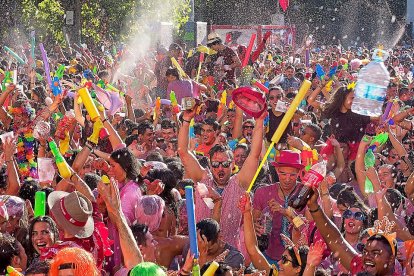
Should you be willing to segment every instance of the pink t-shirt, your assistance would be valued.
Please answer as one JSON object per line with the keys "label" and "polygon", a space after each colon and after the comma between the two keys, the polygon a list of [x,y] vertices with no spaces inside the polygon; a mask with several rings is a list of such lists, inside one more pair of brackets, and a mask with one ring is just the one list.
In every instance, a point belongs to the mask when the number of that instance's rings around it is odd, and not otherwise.
{"label": "pink t-shirt", "polygon": [[[282,228],[282,219],[283,215],[278,212],[272,212],[272,229],[269,240],[269,244],[267,249],[265,253],[273,260],[280,260],[282,254],[284,250],[285,250],[280,236]],[[278,184],[273,184],[271,185],[262,187],[257,189],[254,196],[253,203],[253,207],[254,209],[262,212],[264,209],[268,207],[268,203],[271,199],[275,199],[277,203],[279,203],[282,207],[284,204],[284,199],[281,199],[278,194]],[[303,215],[303,211],[298,213]],[[291,229],[289,224],[288,229]]]}
{"label": "pink t-shirt", "polygon": [[[240,248],[240,242],[239,238],[241,221],[242,221],[242,214],[238,207],[238,204],[241,197],[246,191],[240,186],[240,183],[235,174],[229,180],[221,195],[222,197],[222,206],[220,223],[221,239],[225,242],[236,248]],[[210,187],[215,188],[213,177],[209,175],[200,182]],[[196,195],[196,210],[201,201],[205,205],[204,201],[200,198],[201,200],[197,199]],[[196,213],[197,216],[197,210]]]}

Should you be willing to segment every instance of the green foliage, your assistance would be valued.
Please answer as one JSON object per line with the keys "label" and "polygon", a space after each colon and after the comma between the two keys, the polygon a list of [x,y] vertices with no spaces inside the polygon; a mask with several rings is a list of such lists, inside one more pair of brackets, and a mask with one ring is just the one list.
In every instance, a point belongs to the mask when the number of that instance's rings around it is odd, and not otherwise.
{"label": "green foliage", "polygon": [[36,3],[40,1],[28,0],[22,0],[21,4],[22,10],[22,22],[26,29],[36,29],[36,34],[42,41],[48,37],[60,43],[64,42],[63,28],[64,22],[64,11],[59,0],[47,0],[41,1],[37,6]]}

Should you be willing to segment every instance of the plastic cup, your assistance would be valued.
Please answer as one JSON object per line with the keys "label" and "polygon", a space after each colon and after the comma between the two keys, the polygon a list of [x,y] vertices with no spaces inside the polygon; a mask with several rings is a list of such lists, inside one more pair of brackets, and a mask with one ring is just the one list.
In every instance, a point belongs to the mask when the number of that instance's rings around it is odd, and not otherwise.
{"label": "plastic cup", "polygon": [[38,121],[34,128],[33,133],[34,138],[38,139],[41,137],[43,137],[45,139],[49,136],[50,132],[50,124],[44,121]]}

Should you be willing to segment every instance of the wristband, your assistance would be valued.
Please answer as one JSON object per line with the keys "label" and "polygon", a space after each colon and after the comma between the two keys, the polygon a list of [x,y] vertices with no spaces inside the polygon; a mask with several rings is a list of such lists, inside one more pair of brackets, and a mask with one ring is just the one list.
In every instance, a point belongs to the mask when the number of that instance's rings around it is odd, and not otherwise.
{"label": "wristband", "polygon": [[319,211],[320,210],[320,206],[318,204],[318,207],[314,210],[309,209],[310,214],[311,213],[315,213]]}
{"label": "wristband", "polygon": [[106,119],[102,120],[102,123],[105,123],[108,119],[109,118],[104,118]]}

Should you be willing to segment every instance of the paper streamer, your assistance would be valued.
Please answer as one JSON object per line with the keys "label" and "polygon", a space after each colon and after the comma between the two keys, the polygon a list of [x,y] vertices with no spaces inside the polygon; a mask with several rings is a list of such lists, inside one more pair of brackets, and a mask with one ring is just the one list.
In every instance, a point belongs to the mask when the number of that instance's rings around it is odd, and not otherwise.
{"label": "paper streamer", "polygon": [[242,69],[243,68],[248,64],[250,57],[254,44],[256,37],[256,33],[253,33],[250,40],[249,45],[246,52],[242,65]]}
{"label": "paper streamer", "polygon": [[44,48],[43,43],[40,43],[39,46],[41,53],[44,65],[44,68],[46,76],[47,82],[50,88],[52,87],[52,82],[50,74],[50,68],[47,56],[47,54]]}
{"label": "paper streamer", "polygon": [[6,46],[4,46],[4,49],[8,52],[21,64],[25,64],[25,61],[16,53],[12,50]]}
{"label": "paper streamer", "polygon": [[267,160],[267,158],[272,150],[274,145],[278,143],[288,125],[293,117],[293,116],[301,102],[304,97],[311,86],[311,82],[307,80],[304,80],[296,96],[292,102],[290,106],[272,137],[271,141],[272,141],[259,166],[246,192],[250,192],[258,176],[260,171],[264,164]]}
{"label": "paper streamer", "polygon": [[186,186],[185,189],[186,203],[188,222],[188,228],[190,243],[190,249],[192,254],[194,254],[194,258],[197,259],[199,258],[199,254],[197,240],[197,235],[195,217],[195,208],[193,194],[193,187],[189,186]]}

